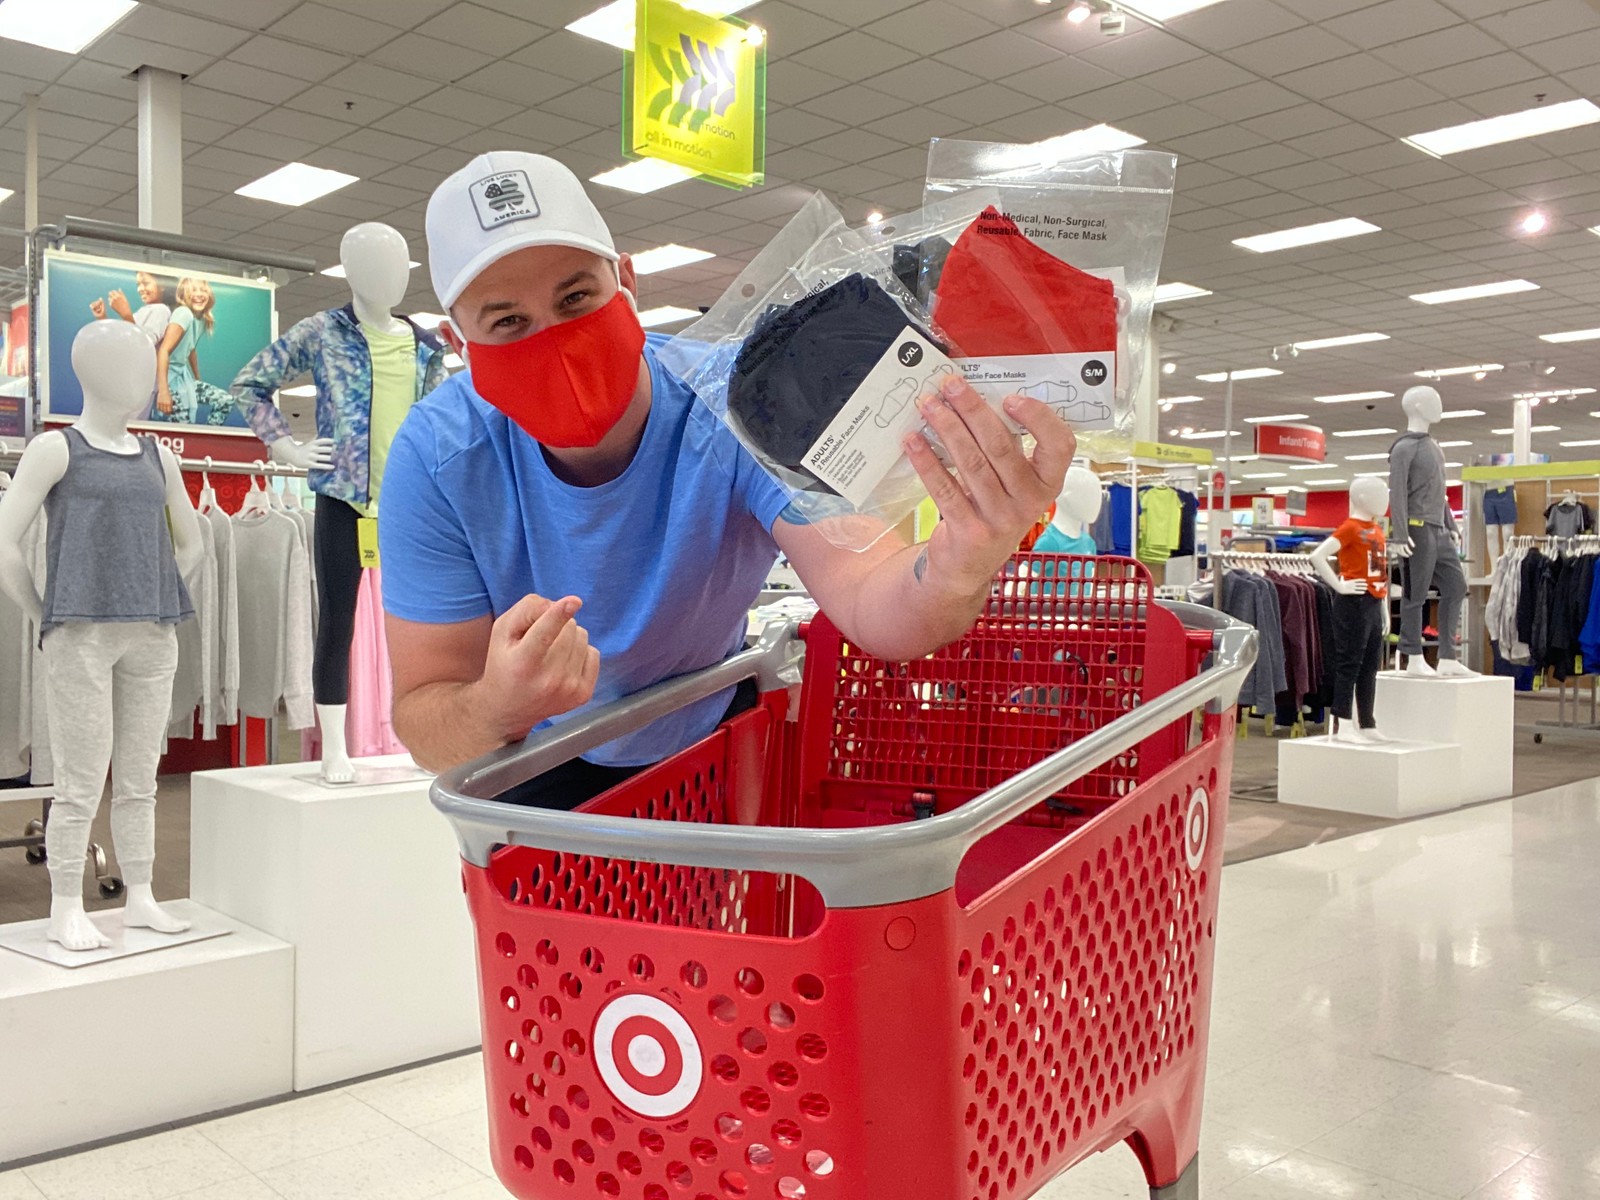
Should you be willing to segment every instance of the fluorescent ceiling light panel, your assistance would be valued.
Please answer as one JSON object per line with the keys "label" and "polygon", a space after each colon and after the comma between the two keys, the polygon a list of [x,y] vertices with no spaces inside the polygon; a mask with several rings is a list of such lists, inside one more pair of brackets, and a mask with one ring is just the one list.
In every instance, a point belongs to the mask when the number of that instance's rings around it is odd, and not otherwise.
{"label": "fluorescent ceiling light panel", "polygon": [[1600,122],[1600,107],[1586,99],[1578,99],[1480,120],[1402,138],[1405,143],[1436,157],[1562,131]]}
{"label": "fluorescent ceiling light panel", "polygon": [[1245,418],[1246,423],[1255,424],[1261,424],[1282,421],[1295,421],[1308,419],[1308,414],[1300,413],[1271,416]]}
{"label": "fluorescent ceiling light panel", "polygon": [[1242,475],[1242,479],[1249,480],[1281,479],[1289,477],[1283,472],[1268,472],[1266,473],[1251,473]]}
{"label": "fluorescent ceiling light panel", "polygon": [[281,390],[279,395],[297,397],[309,397],[317,395],[317,387],[313,384],[307,384]]}
{"label": "fluorescent ceiling light panel", "polygon": [[1154,303],[1158,304],[1213,295],[1212,291],[1182,282],[1160,284],[1155,291]]}
{"label": "fluorescent ceiling light panel", "polygon": [[[564,26],[567,30],[614,46],[625,51],[632,51],[635,47],[635,0],[615,0],[603,7]],[[757,0],[682,0],[682,7],[716,16],[725,16],[753,6]]]}
{"label": "fluorescent ceiling light panel", "polygon": [[1119,7],[1139,17],[1156,22],[1163,22],[1222,2],[1222,0],[1120,0]]}
{"label": "fluorescent ceiling light panel", "polygon": [[1043,140],[1026,147],[1031,158],[1045,164],[1067,161],[1095,154],[1133,148],[1145,144],[1145,139],[1104,123]]}
{"label": "fluorescent ceiling light panel", "polygon": [[1493,363],[1486,363],[1473,365],[1431,370],[1418,371],[1414,373],[1417,377],[1428,379],[1436,379],[1469,374],[1486,373],[1503,370],[1503,364]]}
{"label": "fluorescent ceiling light panel", "polygon": [[[1531,427],[1530,432],[1534,433],[1559,432],[1561,427],[1550,425],[1536,425]],[[1509,436],[1514,435],[1515,431],[1513,428],[1493,429],[1494,434],[1502,436]]]}
{"label": "fluorescent ceiling light panel", "polygon": [[655,159],[640,159],[591,177],[591,182],[637,194],[647,194],[698,176],[698,172],[678,165]]}
{"label": "fluorescent ceiling light panel", "polygon": [[1478,285],[1414,294],[1409,297],[1414,301],[1431,305],[1460,302],[1539,290],[1539,285],[1523,279],[1513,279]]}
{"label": "fluorescent ceiling light panel", "polygon": [[1553,390],[1513,393],[1513,399],[1555,399],[1573,397],[1595,393],[1595,388],[1569,388]]}
{"label": "fluorescent ceiling light panel", "polygon": [[1295,347],[1300,350],[1311,350],[1346,346],[1388,340],[1390,335],[1377,332],[1364,333],[1310,340],[1294,343]]}
{"label": "fluorescent ceiling light panel", "polygon": [[1480,417],[1486,415],[1483,410],[1471,409],[1465,409],[1461,410],[1447,410],[1442,413],[1442,419],[1446,420],[1476,417]]}
{"label": "fluorescent ceiling light panel", "polygon": [[1233,244],[1258,253],[1274,252],[1379,232],[1381,227],[1356,218],[1345,218],[1271,233],[1236,239]]}
{"label": "fluorescent ceiling light panel", "polygon": [[[1270,368],[1255,368],[1234,371],[1230,374],[1233,380],[1240,381],[1279,376],[1283,374],[1281,370]],[[1226,382],[1229,378],[1229,372],[1216,372],[1196,376],[1199,381],[1217,383]]]}
{"label": "fluorescent ceiling light panel", "polygon": [[1371,461],[1384,460],[1389,458],[1389,452],[1374,453],[1344,456],[1345,461]]}
{"label": "fluorescent ceiling light panel", "polygon": [[1474,442],[1463,440],[1454,440],[1450,441],[1442,441],[1437,444],[1442,448],[1458,448],[1471,446]]}
{"label": "fluorescent ceiling light panel", "polygon": [[1235,437],[1243,437],[1242,432],[1238,431],[1201,431],[1179,435],[1186,440],[1213,440],[1224,439],[1230,436]]}
{"label": "fluorescent ceiling light panel", "polygon": [[1166,405],[1183,405],[1197,403],[1203,403],[1205,398],[1198,396],[1179,396],[1175,397],[1165,397],[1161,398],[1160,403]]}
{"label": "fluorescent ceiling light panel", "polygon": [[[325,276],[342,279],[346,278],[347,274],[343,264],[339,263],[318,272]],[[414,269],[421,265],[416,261],[409,261],[409,268]]]}
{"label": "fluorescent ceiling light panel", "polygon": [[1343,438],[1365,437],[1387,435],[1397,433],[1395,429],[1387,427],[1375,427],[1366,429],[1335,431],[1332,436]]}
{"label": "fluorescent ceiling light panel", "polygon": [[702,314],[696,309],[691,309],[678,306],[667,305],[645,310],[638,314],[640,323],[644,328],[652,328],[698,317]]}
{"label": "fluorescent ceiling light panel", "polygon": [[647,275],[666,271],[716,257],[713,253],[676,244],[669,244],[632,255],[631,260],[636,274]]}
{"label": "fluorescent ceiling light panel", "polygon": [[303,205],[358,181],[358,176],[296,162],[286,165],[251,183],[237,189],[235,194],[289,206]]}
{"label": "fluorescent ceiling light panel", "polygon": [[1559,445],[1564,448],[1571,448],[1600,446],[1600,439],[1584,439],[1582,440],[1561,441]]}
{"label": "fluorescent ceiling light panel", "polygon": [[1394,393],[1386,391],[1368,391],[1362,392],[1314,397],[1315,402],[1325,404],[1334,404],[1366,401],[1393,398]]}
{"label": "fluorescent ceiling light panel", "polygon": [[[1595,340],[1600,340],[1600,327],[1552,334],[1540,335],[1541,339],[1549,343],[1559,344]],[[0,196],[0,201],[5,197]]]}
{"label": "fluorescent ceiling light panel", "polygon": [[0,4],[0,37],[72,54],[80,53],[137,7],[135,0],[3,0]]}
{"label": "fluorescent ceiling light panel", "polygon": [[1298,471],[1314,471],[1332,469],[1330,464],[1323,462],[1290,464],[1288,469]]}
{"label": "fluorescent ceiling light panel", "polygon": [[1348,480],[1341,478],[1326,478],[1328,479],[1305,480],[1302,482],[1307,486],[1343,486],[1348,484]]}

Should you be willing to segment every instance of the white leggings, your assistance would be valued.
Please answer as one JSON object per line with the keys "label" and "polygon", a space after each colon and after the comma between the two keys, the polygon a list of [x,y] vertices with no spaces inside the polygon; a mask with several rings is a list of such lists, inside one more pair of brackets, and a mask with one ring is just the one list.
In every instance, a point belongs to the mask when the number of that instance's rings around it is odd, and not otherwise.
{"label": "white leggings", "polygon": [[54,897],[81,897],[87,847],[109,768],[112,778],[111,828],[122,878],[128,886],[150,885],[153,870],[157,767],[170,712],[178,653],[175,627],[150,623],[76,623],[53,629],[43,640],[49,724],[55,779],[55,794],[45,837]]}

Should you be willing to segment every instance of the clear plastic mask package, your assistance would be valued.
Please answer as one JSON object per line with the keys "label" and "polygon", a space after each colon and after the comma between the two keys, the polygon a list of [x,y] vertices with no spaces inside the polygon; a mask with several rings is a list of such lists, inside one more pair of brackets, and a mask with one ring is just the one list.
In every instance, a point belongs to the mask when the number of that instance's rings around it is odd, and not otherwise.
{"label": "clear plastic mask package", "polygon": [[[930,146],[924,210],[937,236],[902,246],[898,259],[903,276],[915,271],[915,291],[961,354],[958,360],[970,383],[993,403],[1012,391],[1037,397],[1073,426],[1081,454],[1109,458],[1127,454],[1133,441],[1135,402],[1148,361],[1150,326],[1175,183],[1176,157],[1156,151],[1125,150],[1058,159],[1071,150],[1048,142],[1025,145],[934,139]],[[997,201],[957,231],[931,218],[952,203],[958,207],[982,188]]]}
{"label": "clear plastic mask package", "polygon": [[[926,497],[926,490],[903,451],[904,436],[923,427],[915,400],[960,372],[948,356],[954,349],[894,271],[892,247],[882,235],[852,228],[820,192],[764,248],[701,319],[681,332],[660,352],[663,364],[684,380],[791,496],[787,518],[815,525],[835,545],[864,550]],[[916,214],[893,222],[902,233],[924,233]],[[981,210],[970,200],[956,203],[966,224]]]}

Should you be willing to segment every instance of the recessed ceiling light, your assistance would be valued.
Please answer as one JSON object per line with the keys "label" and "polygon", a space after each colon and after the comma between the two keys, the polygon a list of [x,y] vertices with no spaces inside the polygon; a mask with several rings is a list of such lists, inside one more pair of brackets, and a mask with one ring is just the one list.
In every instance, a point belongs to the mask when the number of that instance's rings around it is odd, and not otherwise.
{"label": "recessed ceiling light", "polygon": [[0,203],[4,203],[4,201],[14,194],[14,189],[0,188]]}
{"label": "recessed ceiling light", "polygon": [[1119,7],[1142,18],[1156,22],[1163,22],[1222,2],[1222,0],[1119,0]]}
{"label": "recessed ceiling light", "polygon": [[1282,421],[1294,421],[1308,419],[1308,414],[1302,413],[1294,413],[1292,414],[1282,414],[1274,416],[1255,417],[1245,418],[1246,423],[1255,424],[1261,424]]}
{"label": "recessed ceiling light", "polygon": [[1389,458],[1389,452],[1384,452],[1380,453],[1374,453],[1344,456],[1345,461],[1370,461],[1385,460]]}
{"label": "recessed ceiling light", "polygon": [[1224,439],[1228,437],[1243,437],[1242,431],[1201,431],[1197,432],[1189,431],[1180,435],[1187,440],[1207,440]]}
{"label": "recessed ceiling light", "polygon": [[1430,305],[1452,303],[1539,290],[1539,285],[1523,279],[1514,279],[1485,284],[1414,294],[1410,296],[1411,300]]}
{"label": "recessed ceiling light", "polygon": [[1377,332],[1362,333],[1325,338],[1293,343],[1298,350],[1311,350],[1346,346],[1381,341],[1390,339],[1390,335]]}
{"label": "recessed ceiling light", "polygon": [[1332,436],[1343,438],[1350,438],[1388,435],[1396,433],[1396,429],[1385,427],[1375,427],[1366,429],[1335,431]]}
{"label": "recessed ceiling light", "polygon": [[306,384],[280,390],[280,395],[295,397],[309,397],[317,395],[317,387],[313,384]]}
{"label": "recessed ceiling light", "polygon": [[1442,448],[1459,448],[1472,446],[1474,442],[1462,440],[1455,440],[1451,441],[1443,441],[1436,443]]}
{"label": "recessed ceiling light", "polygon": [[1461,410],[1447,410],[1442,413],[1442,419],[1446,420],[1479,417],[1486,415],[1483,410],[1471,409],[1463,409]]}
{"label": "recessed ceiling light", "polygon": [[1571,448],[1600,446],[1600,439],[1584,439],[1582,440],[1561,441],[1559,445],[1564,448]]}
{"label": "recessed ceiling light", "polygon": [[429,330],[436,330],[445,319],[443,314],[423,312],[410,314],[411,320],[421,328]]}
{"label": "recessed ceiling light", "polygon": [[867,214],[867,223],[874,225],[881,223],[884,219],[884,214],[878,210],[873,210]]}
{"label": "recessed ceiling light", "polygon": [[75,55],[85,49],[137,7],[135,0],[3,0],[0,4],[0,37]]}
{"label": "recessed ceiling light", "polygon": [[[1535,425],[1530,428],[1530,433],[1556,432],[1560,431],[1560,427],[1551,425]],[[1514,428],[1492,429],[1493,434],[1503,436],[1510,436],[1516,433]]]}
{"label": "recessed ceiling light", "polygon": [[1521,232],[1528,235],[1536,235],[1543,232],[1548,228],[1549,222],[1548,215],[1541,210],[1532,210],[1523,216],[1518,223],[1518,227]]}
{"label": "recessed ceiling light", "polygon": [[1549,343],[1558,344],[1593,340],[1600,340],[1600,327],[1582,330],[1578,330],[1544,335],[1540,335],[1541,339]]}
{"label": "recessed ceiling light", "polygon": [[1378,232],[1380,227],[1357,218],[1346,218],[1233,240],[1235,245],[1260,253],[1289,249]]}
{"label": "recessed ceiling light", "polygon": [[1081,0],[1067,12],[1067,20],[1074,25],[1080,25],[1093,15],[1093,11],[1088,4]]}
{"label": "recessed ceiling light", "polygon": [[358,181],[357,176],[294,161],[251,183],[237,189],[235,194],[273,202],[287,206],[300,206]]}
{"label": "recessed ceiling light", "polygon": [[[1282,375],[1283,371],[1273,368],[1255,368],[1235,371],[1231,373],[1232,380],[1239,381],[1257,379]],[[1229,372],[1215,372],[1196,376],[1199,381],[1216,383],[1225,382],[1229,379]]]}
{"label": "recessed ceiling light", "polygon": [[[614,46],[625,51],[631,51],[635,49],[636,31],[635,26],[636,0],[615,0],[603,7],[566,25],[567,30]],[[681,0],[682,7],[715,16],[725,16],[753,6],[759,0]]]}
{"label": "recessed ceiling light", "polygon": [[1386,391],[1369,391],[1361,392],[1314,397],[1315,402],[1325,404],[1334,404],[1393,398],[1394,393]]}
{"label": "recessed ceiling light", "polygon": [[1154,296],[1154,303],[1158,304],[1213,295],[1212,291],[1182,282],[1173,282],[1157,286]]}
{"label": "recessed ceiling light", "polygon": [[1177,362],[1169,360],[1163,362],[1161,370],[1163,375],[1169,376],[1175,374],[1177,369]]}
{"label": "recessed ceiling light", "polygon": [[1205,398],[1198,396],[1178,396],[1176,397],[1165,397],[1161,398],[1160,403],[1167,405],[1184,405],[1204,402]]}
{"label": "recessed ceiling light", "polygon": [[647,275],[666,271],[716,257],[713,253],[676,244],[668,244],[630,256],[636,275]]}
{"label": "recessed ceiling light", "polygon": [[634,161],[591,177],[591,182],[637,194],[647,194],[698,176],[697,171],[657,159],[647,159]]}
{"label": "recessed ceiling light", "polygon": [[1552,133],[1600,122],[1600,108],[1586,98],[1548,105],[1405,137],[1403,141],[1437,158],[1469,150]]}
{"label": "recessed ceiling light", "polygon": [[[342,279],[346,278],[347,274],[344,266],[341,262],[319,272],[322,275]],[[414,269],[421,265],[416,261],[409,261],[409,268]]]}
{"label": "recessed ceiling light", "polygon": [[1414,373],[1416,377],[1436,380],[1441,378],[1471,374],[1479,375],[1504,369],[1503,364],[1493,363],[1486,363],[1472,365],[1438,369],[1418,371]]}
{"label": "recessed ceiling light", "polygon": [[701,313],[697,310],[676,306],[668,305],[644,310],[638,314],[640,324],[645,328],[651,328],[699,317]]}

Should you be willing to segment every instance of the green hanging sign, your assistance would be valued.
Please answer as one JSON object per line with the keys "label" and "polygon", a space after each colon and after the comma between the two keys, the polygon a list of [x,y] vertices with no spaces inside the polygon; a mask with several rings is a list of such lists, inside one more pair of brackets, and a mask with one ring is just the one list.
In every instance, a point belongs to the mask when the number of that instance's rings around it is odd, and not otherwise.
{"label": "green hanging sign", "polygon": [[635,50],[625,56],[623,151],[632,158],[652,158],[682,166],[726,187],[740,188],[758,185],[765,179],[766,55],[764,31],[734,17],[720,17],[666,0],[637,0]]}

